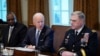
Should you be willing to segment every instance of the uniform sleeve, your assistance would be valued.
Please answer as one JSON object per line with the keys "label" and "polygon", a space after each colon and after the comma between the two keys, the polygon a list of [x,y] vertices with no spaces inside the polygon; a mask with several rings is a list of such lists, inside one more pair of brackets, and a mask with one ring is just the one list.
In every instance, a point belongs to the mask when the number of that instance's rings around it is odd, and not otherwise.
{"label": "uniform sleeve", "polygon": [[68,34],[68,32],[66,32],[62,43],[58,51],[58,55],[60,55],[62,52],[67,50],[65,47],[65,40]]}

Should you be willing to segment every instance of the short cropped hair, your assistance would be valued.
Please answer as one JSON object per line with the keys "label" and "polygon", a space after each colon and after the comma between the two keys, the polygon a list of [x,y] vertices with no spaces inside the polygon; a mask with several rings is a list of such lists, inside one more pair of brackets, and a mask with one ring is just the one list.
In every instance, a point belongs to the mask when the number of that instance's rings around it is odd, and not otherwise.
{"label": "short cropped hair", "polygon": [[76,11],[72,13],[71,16],[76,15],[78,15],[80,19],[84,19],[85,21],[85,14],[81,11]]}
{"label": "short cropped hair", "polygon": [[10,14],[12,14],[14,18],[15,22],[17,22],[17,20],[16,16],[14,12],[9,12],[8,11],[7,16]]}

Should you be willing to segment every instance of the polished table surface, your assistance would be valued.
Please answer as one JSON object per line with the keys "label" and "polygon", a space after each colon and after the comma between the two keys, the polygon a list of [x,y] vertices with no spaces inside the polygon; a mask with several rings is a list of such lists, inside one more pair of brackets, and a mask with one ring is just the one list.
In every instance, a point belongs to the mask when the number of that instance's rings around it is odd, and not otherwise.
{"label": "polished table surface", "polygon": [[[44,52],[40,52],[37,50],[32,50],[34,49],[31,50],[26,48],[16,47],[6,47],[7,52],[8,54],[10,50],[14,51],[13,52],[13,56],[57,56],[57,54],[56,53]],[[2,56],[1,53],[0,56]],[[3,50],[5,50],[4,48]],[[5,53],[4,51],[3,53]],[[7,55],[6,54],[6,56],[7,56]],[[9,56],[10,55],[8,55],[8,56]]]}
{"label": "polished table surface", "polygon": [[34,52],[30,52],[24,51],[14,50],[14,56],[40,56],[37,54],[40,54],[46,56],[56,56],[58,55],[54,54],[46,52],[39,53],[32,51]]}
{"label": "polished table surface", "polygon": [[37,56],[35,52],[28,52],[24,51],[14,50],[14,56]]}
{"label": "polished table surface", "polygon": [[[37,52],[30,52],[24,51],[14,50],[14,52],[13,56],[39,56]],[[43,54],[40,56],[44,56],[42,55],[47,56],[59,56],[55,53],[51,54],[53,53],[43,52],[39,54]],[[1,54],[0,52],[0,56],[4,56]],[[6,56],[7,56],[7,55],[6,54]],[[9,55],[8,54],[8,56],[9,56]]]}

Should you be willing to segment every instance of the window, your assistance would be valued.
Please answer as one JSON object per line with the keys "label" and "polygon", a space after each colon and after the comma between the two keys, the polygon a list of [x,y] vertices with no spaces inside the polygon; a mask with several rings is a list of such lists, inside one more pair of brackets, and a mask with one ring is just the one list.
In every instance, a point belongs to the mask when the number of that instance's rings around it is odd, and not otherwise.
{"label": "window", "polygon": [[7,8],[7,4],[6,1],[8,0],[0,0],[0,19],[3,19],[1,20],[6,21]]}
{"label": "window", "polygon": [[51,3],[49,4],[50,6],[49,5],[50,9],[49,8],[50,15],[50,24],[53,25],[59,25],[70,26],[70,14],[72,13],[73,9],[73,0],[50,0],[49,2]]}

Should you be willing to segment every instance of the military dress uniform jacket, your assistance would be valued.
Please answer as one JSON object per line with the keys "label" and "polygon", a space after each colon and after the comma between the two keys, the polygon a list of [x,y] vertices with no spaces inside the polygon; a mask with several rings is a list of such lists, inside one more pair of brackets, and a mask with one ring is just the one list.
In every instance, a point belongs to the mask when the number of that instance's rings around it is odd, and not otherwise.
{"label": "military dress uniform jacket", "polygon": [[[59,50],[59,54],[60,53],[63,51],[68,51],[73,52],[77,54],[77,56],[96,56],[97,47],[98,47],[97,33],[95,32],[93,32],[85,26],[84,26],[80,33],[77,35],[75,35],[75,30],[70,29],[70,30],[65,33],[65,37],[61,46]],[[85,33],[88,33],[90,35],[86,37],[85,35],[84,37]],[[84,41],[81,40],[84,38],[86,38],[86,40]]]}

